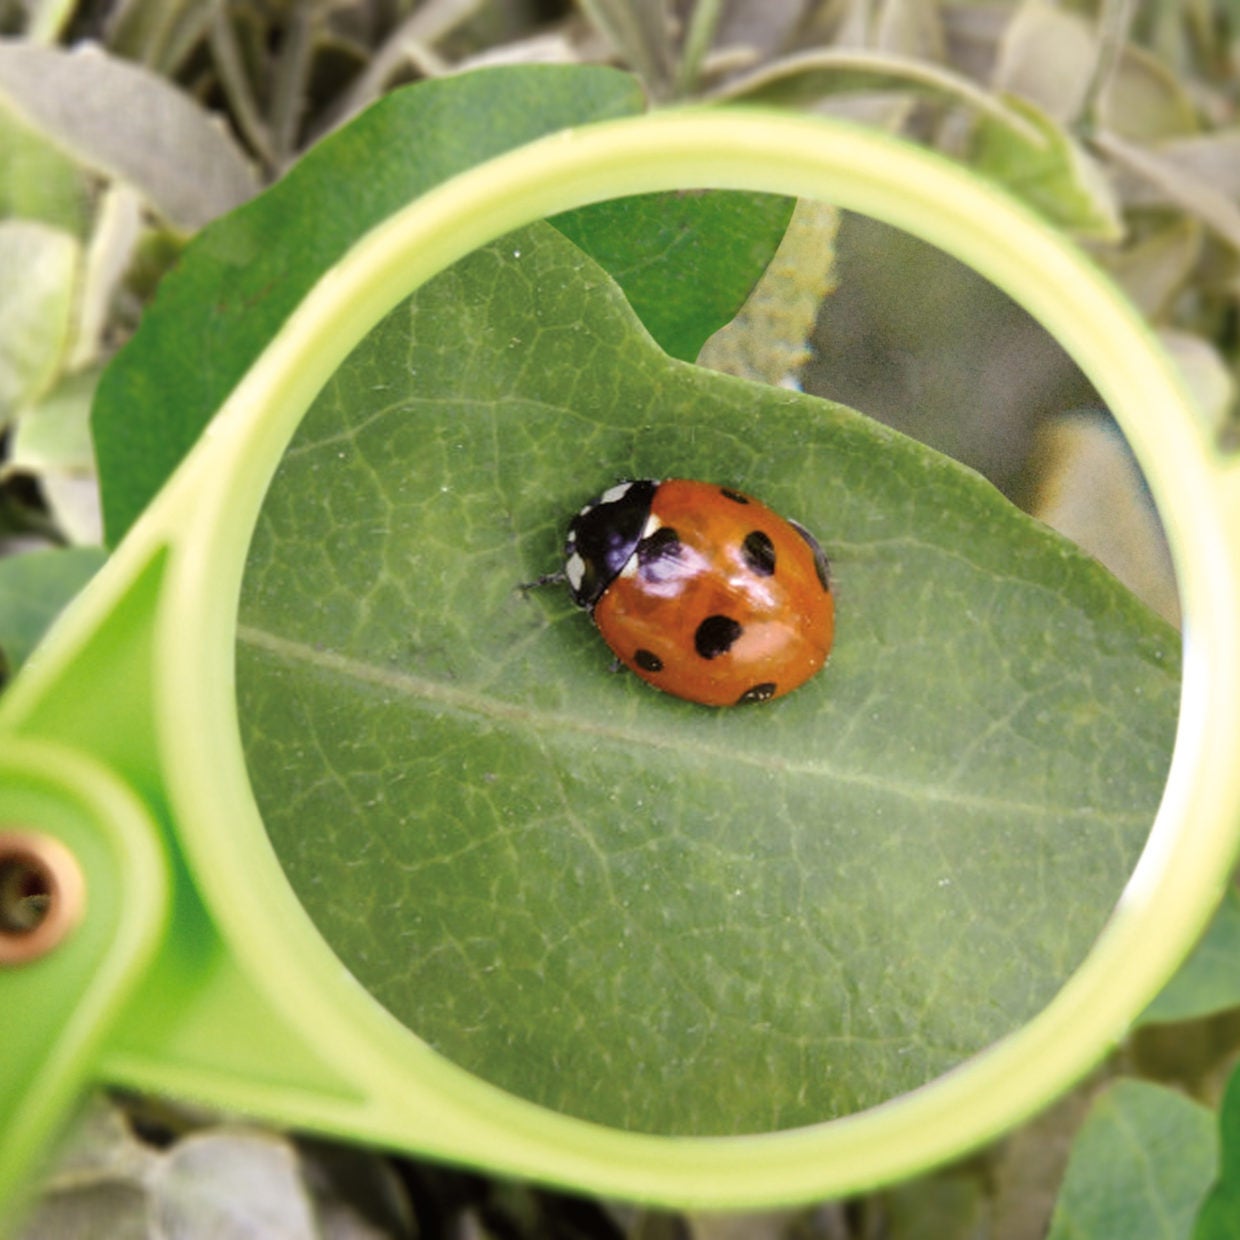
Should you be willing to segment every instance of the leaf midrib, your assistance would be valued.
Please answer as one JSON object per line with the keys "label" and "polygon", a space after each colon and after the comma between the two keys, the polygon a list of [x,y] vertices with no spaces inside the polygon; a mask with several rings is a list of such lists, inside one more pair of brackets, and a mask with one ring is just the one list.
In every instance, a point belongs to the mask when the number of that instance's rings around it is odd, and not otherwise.
{"label": "leaf midrib", "polygon": [[362,684],[382,687],[488,719],[546,732],[569,732],[607,739],[633,749],[645,749],[653,743],[661,750],[720,763],[747,765],[768,772],[830,779],[840,784],[925,803],[933,803],[976,812],[1047,816],[1119,824],[1133,821],[1137,815],[1102,811],[1090,805],[1063,806],[960,793],[944,786],[877,776],[871,773],[838,769],[820,761],[797,761],[778,754],[746,752],[729,745],[710,744],[684,730],[654,733],[648,723],[639,727],[578,718],[558,711],[509,702],[490,695],[370,663],[269,632],[253,625],[237,624],[237,641],[291,663],[299,663]]}

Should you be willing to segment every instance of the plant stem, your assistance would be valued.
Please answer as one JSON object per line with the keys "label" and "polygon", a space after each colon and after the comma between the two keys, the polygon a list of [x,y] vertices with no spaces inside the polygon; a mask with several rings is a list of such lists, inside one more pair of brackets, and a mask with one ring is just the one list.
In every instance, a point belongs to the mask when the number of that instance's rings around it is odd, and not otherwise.
{"label": "plant stem", "polygon": [[220,83],[228,99],[233,117],[249,145],[268,167],[275,167],[275,157],[271,136],[249,84],[240,50],[225,7],[222,3],[217,3],[213,9],[209,33],[209,42],[220,77]]}
{"label": "plant stem", "polygon": [[1082,126],[1091,131],[1096,126],[1099,105],[1110,85],[1121,60],[1135,13],[1135,0],[1104,0],[1099,13],[1098,32],[1098,53],[1089,85],[1085,93],[1080,115]]}
{"label": "plant stem", "polygon": [[25,32],[26,39],[31,43],[50,46],[56,42],[72,14],[75,7],[73,0],[35,0],[30,7],[30,13]]}
{"label": "plant stem", "polygon": [[697,0],[693,7],[677,70],[676,83],[676,92],[679,97],[690,96],[697,87],[701,65],[714,40],[722,14],[721,0]]}
{"label": "plant stem", "polygon": [[606,36],[616,50],[638,74],[654,98],[662,101],[672,94],[673,73],[666,7],[662,0],[580,0],[581,6],[596,28]]}
{"label": "plant stem", "polygon": [[270,111],[270,135],[278,166],[285,166],[296,153],[298,132],[306,97],[306,88],[315,40],[315,34],[320,23],[321,4],[295,5],[291,8],[282,43],[276,59]]}

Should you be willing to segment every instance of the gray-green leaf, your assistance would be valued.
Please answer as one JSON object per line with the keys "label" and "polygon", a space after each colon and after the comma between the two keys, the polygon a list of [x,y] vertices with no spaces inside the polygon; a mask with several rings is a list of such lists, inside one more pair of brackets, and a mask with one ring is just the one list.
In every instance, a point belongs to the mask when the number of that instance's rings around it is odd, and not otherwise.
{"label": "gray-green leaf", "polygon": [[1218,1142],[1211,1110],[1168,1088],[1139,1080],[1118,1080],[1099,1096],[1076,1139],[1047,1240],[1189,1240],[1194,1220],[1214,1174]]}
{"label": "gray-green leaf", "polygon": [[67,150],[84,166],[130,183],[174,226],[190,232],[243,201],[257,190],[256,176],[225,129],[188,96],[144,68],[114,58],[100,48],[85,46],[73,51],[0,41],[0,100]]}

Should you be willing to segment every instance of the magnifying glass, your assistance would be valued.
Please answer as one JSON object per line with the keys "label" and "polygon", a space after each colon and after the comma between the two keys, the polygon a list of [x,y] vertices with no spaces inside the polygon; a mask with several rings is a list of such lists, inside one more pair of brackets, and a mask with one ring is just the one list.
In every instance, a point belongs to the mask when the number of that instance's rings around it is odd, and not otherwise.
{"label": "magnifying glass", "polygon": [[[816,117],[690,110],[583,127],[496,158],[433,189],[364,236],[291,315],[73,613],[5,702],[8,762],[24,822],[64,843],[87,877],[79,929],[37,965],[0,976],[35,1009],[55,990],[33,967],[64,973],[48,1041],[74,1064],[39,1093],[10,1089],[11,1130],[35,1145],[85,1079],[105,1079],[593,1192],[721,1209],[840,1194],[907,1174],[962,1152],[1021,1120],[1098,1059],[1159,989],[1198,934],[1226,880],[1239,818],[1229,750],[1237,721],[1237,482],[1139,318],[1077,251],[993,188],[907,144]],[[483,409],[430,408],[460,364],[439,339],[461,290],[491,282],[511,308],[524,281],[532,336],[510,342],[517,366],[555,367],[555,278],[571,260],[561,240],[535,227],[507,257],[488,245],[555,213],[622,194],[705,187],[819,198],[909,231],[963,260],[1015,297],[1060,340],[1105,398],[1144,468],[1176,558],[1186,630],[1179,729],[1155,826],[1089,817],[1075,857],[1031,856],[1021,835],[1019,778],[926,732],[923,752],[881,753],[882,721],[921,706],[898,692],[900,658],[925,671],[945,645],[965,672],[980,652],[950,633],[954,618],[872,607],[906,559],[864,506],[891,470],[920,475],[920,501],[962,484],[894,436],[879,461],[872,427],[800,397],[694,374],[655,354],[596,363],[605,377],[571,406],[504,379]],[[521,595],[604,470],[683,472],[701,462],[723,483],[752,478],[792,502],[840,565],[838,645],[824,675],[779,704],[711,714],[605,674],[588,627],[565,600]],[[1064,935],[1035,938],[1041,991],[1005,965],[1018,930],[981,934],[1033,888],[1042,904],[1062,899]],[[950,522],[926,532],[923,553],[947,570],[999,572],[1001,505],[982,503],[975,546],[952,546]],[[1073,923],[1071,892],[1096,861],[1115,898],[1106,926]],[[947,943],[954,952],[1006,954],[959,975],[989,980],[963,1033]],[[395,332],[431,345],[396,383],[374,366]],[[946,750],[997,778],[989,794],[932,768]],[[144,707],[140,734],[98,741],[118,700]],[[1016,690],[1027,672],[1016,649],[992,653]],[[885,700],[853,660],[885,659]],[[1050,727],[1033,703],[1012,698],[1008,717]],[[387,591],[410,604],[399,629],[384,626]],[[597,339],[620,330],[611,301],[597,309]],[[297,512],[322,477],[320,522]],[[473,320],[478,340],[503,326],[499,312]],[[1068,711],[1063,727],[1107,726]],[[298,594],[298,575],[333,592]],[[89,666],[89,701],[70,686]],[[566,675],[540,677],[552,653]],[[169,742],[192,721],[194,745]]]}

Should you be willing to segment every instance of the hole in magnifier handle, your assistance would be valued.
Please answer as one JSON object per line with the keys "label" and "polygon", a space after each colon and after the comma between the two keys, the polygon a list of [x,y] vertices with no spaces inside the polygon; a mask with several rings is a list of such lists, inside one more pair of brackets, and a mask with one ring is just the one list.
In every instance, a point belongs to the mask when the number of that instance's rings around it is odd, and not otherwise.
{"label": "hole in magnifier handle", "polygon": [[80,921],[85,904],[85,885],[81,870],[73,854],[55,838],[38,832],[0,829],[0,967],[27,963],[46,955],[63,941]]}

